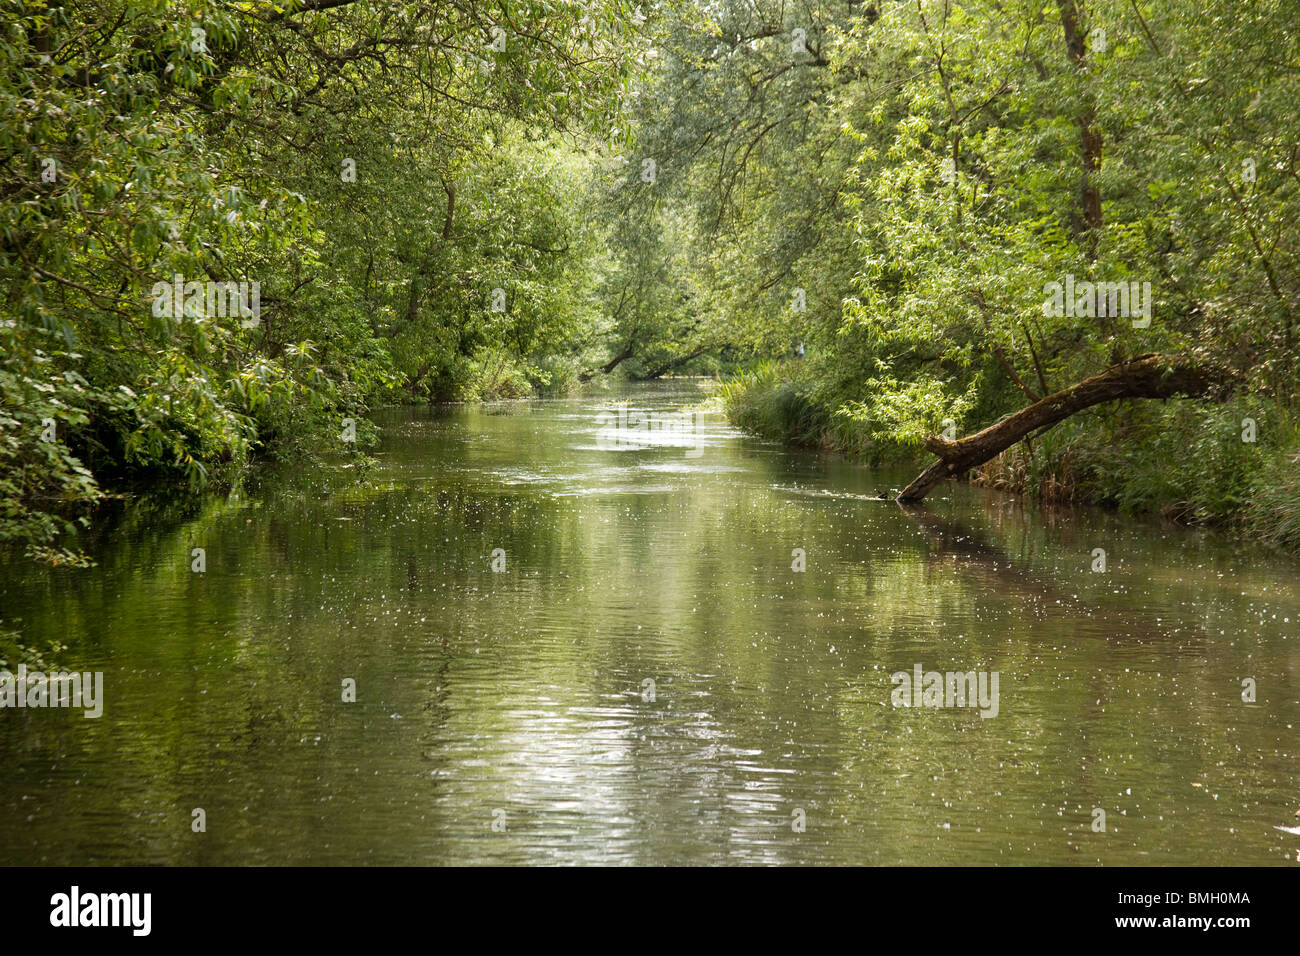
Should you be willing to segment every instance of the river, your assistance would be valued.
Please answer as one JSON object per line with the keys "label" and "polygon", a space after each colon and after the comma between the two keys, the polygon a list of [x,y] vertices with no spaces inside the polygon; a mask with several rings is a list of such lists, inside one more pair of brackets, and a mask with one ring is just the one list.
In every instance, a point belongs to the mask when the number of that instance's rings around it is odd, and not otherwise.
{"label": "river", "polygon": [[[89,540],[95,568],[50,570],[3,559],[0,608],[32,644],[64,643],[63,665],[104,674],[104,715],[94,720],[70,710],[0,710],[0,862],[7,864],[1292,864],[1300,838],[1277,828],[1300,824],[1300,562],[1224,536],[1089,509],[1047,510],[967,486],[941,485],[921,509],[877,498],[912,476],[744,437],[700,404],[704,389],[681,382],[566,400],[375,413],[383,435],[368,473],[330,464],[265,475],[233,496],[132,500],[111,509]],[[998,676],[996,706],[895,706],[900,679],[916,670]]]}

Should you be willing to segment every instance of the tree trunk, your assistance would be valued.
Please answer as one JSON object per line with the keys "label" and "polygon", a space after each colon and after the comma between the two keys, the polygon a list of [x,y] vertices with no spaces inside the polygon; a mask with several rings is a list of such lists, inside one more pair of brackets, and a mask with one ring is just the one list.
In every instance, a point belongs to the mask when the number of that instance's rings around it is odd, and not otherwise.
{"label": "tree trunk", "polygon": [[657,379],[696,358],[722,346],[704,346],[690,353],[665,362],[643,376],[643,380],[649,381]]}
{"label": "tree trunk", "polygon": [[[1101,133],[1096,124],[1096,109],[1091,97],[1086,97],[1075,120],[1080,133],[1083,164],[1080,181],[1080,196],[1081,208],[1080,231],[1088,231],[1089,258],[1095,258],[1099,231],[1103,223],[1101,198],[1096,179],[1101,167],[1103,143]],[[1087,71],[1087,43],[1076,0],[1057,0],[1069,59],[1082,79]]]}
{"label": "tree trunk", "polygon": [[623,362],[635,356],[635,341],[630,341],[624,350],[614,357],[608,362],[595,370],[584,371],[578,376],[579,382],[585,383],[594,377],[596,373],[610,374]]}
{"label": "tree trunk", "polygon": [[1179,395],[1197,397],[1228,390],[1235,379],[1229,370],[1196,362],[1186,357],[1148,354],[1115,366],[1042,399],[971,436],[951,442],[934,435],[927,436],[925,446],[940,458],[914,479],[898,496],[899,501],[919,501],[941,480],[961,474],[987,461],[1033,432],[1050,427],[1076,413],[1098,404],[1124,398],[1167,398]]}

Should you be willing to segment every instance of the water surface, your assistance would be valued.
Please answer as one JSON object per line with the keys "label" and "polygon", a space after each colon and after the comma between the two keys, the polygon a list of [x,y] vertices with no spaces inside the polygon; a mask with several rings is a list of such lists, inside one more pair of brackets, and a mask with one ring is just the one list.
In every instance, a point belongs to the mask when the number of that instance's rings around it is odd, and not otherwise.
{"label": "water surface", "polygon": [[[106,519],[92,546],[95,569],[50,571],[0,562],[0,615],[35,644],[61,641],[65,666],[105,672],[105,716],[94,721],[66,711],[0,710],[0,863],[73,864],[837,863],[842,864],[1296,864],[1300,838],[1275,828],[1297,824],[1300,703],[1300,563],[1227,538],[1091,510],[1049,512],[970,487],[942,486],[920,510],[876,498],[912,477],[742,437],[716,413],[692,413],[702,390],[681,384],[585,398],[499,406],[381,411],[378,465],[362,480],[343,467],[304,467],[227,498],[133,501]],[[999,672],[998,716],[970,708],[894,708],[890,674],[924,670]],[[192,548],[206,550],[206,573],[191,571]],[[191,832],[193,808],[206,811],[207,832]],[[357,702],[342,701],[343,679],[356,680]],[[1256,681],[1256,702],[1242,701],[1244,679]],[[1093,572],[1096,548],[1106,550],[1106,571]],[[1105,811],[1106,832],[1094,832],[1094,808]]]}

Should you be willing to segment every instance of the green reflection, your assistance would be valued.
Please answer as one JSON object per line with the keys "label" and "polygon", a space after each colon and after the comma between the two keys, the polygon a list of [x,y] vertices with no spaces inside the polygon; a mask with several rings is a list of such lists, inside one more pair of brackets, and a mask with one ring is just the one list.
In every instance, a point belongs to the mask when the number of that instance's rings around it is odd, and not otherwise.
{"label": "green reflection", "polygon": [[[1296,804],[1297,566],[1212,537],[1094,512],[1026,512],[1010,499],[955,486],[920,510],[876,498],[908,478],[742,438],[709,412],[680,427],[621,426],[616,399],[601,397],[485,408],[387,410],[376,468],[361,482],[344,470],[302,469],[225,500],[130,502],[102,523],[94,570],[49,572],[8,564],[0,599],[33,642],[65,642],[68,666],[105,671],[106,715],[95,722],[65,712],[0,712],[0,843],[5,863],[1138,863],[1283,863],[1296,859],[1296,839],[1273,828],[1291,822]],[[974,709],[893,709],[889,674],[921,664],[928,670],[999,671],[1000,715],[983,721]],[[632,420],[671,423],[700,400],[699,388],[677,384],[628,392]],[[207,833],[190,832],[192,808],[207,811]],[[1257,703],[1241,701],[1242,678],[1258,681]],[[1091,832],[1093,807],[1107,810],[1107,833]],[[1108,571],[1091,572],[1092,549],[1107,550]],[[358,702],[341,701],[342,679],[356,679]],[[206,550],[206,573],[190,571],[193,547]],[[793,549],[805,550],[807,571],[791,571]],[[806,814],[806,832],[790,826],[797,808]],[[507,570],[490,570],[499,547]]]}

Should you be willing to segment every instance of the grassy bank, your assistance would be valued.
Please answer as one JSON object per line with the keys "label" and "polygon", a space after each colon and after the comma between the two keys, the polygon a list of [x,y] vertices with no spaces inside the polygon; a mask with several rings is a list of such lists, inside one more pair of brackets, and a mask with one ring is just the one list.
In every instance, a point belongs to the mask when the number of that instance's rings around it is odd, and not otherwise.
{"label": "grassy bank", "polygon": [[835,400],[815,384],[802,362],[763,362],[752,370],[740,373],[720,383],[715,393],[732,424],[758,436],[804,447],[814,447],[866,458],[876,464],[889,460],[907,460],[899,448],[886,446],[874,440],[862,423],[835,414]]}

